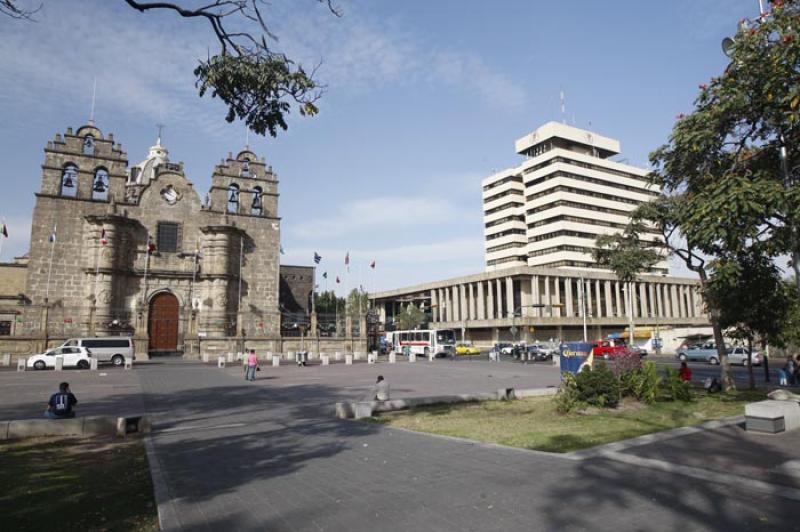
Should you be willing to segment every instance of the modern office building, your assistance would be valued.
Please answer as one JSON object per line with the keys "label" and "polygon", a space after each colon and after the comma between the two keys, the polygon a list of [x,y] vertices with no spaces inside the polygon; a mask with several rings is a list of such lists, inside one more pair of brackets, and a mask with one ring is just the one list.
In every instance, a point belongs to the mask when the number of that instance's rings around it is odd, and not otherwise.
{"label": "modern office building", "polygon": [[[521,165],[498,172],[483,180],[484,229],[487,271],[523,266],[555,268],[598,269],[592,257],[596,237],[603,234],[623,231],[630,220],[630,214],[639,205],[658,195],[658,190],[648,183],[647,170],[610,159],[620,153],[620,141],[558,122],[549,122],[515,142],[515,151],[526,159]],[[665,274],[669,271],[666,261],[660,261],[650,270],[654,274]],[[662,237],[655,232],[642,236],[643,241],[657,241]]]}

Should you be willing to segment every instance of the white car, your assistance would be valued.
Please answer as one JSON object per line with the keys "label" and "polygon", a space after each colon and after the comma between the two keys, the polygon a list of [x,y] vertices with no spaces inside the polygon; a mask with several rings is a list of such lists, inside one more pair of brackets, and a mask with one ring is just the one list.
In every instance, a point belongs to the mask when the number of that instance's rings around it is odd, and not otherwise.
{"label": "white car", "polygon": [[91,356],[88,350],[84,347],[62,346],[50,350],[42,354],[38,354],[30,357],[27,362],[27,367],[38,370],[43,370],[49,368],[55,368],[56,362],[56,356],[63,356],[63,367],[66,368],[74,367],[80,369],[90,369],[90,364]]}
{"label": "white car", "polygon": [[[728,358],[731,364],[736,364],[746,366],[748,363],[748,349],[744,347],[731,347],[727,349]],[[758,352],[752,352],[752,364],[755,366],[760,365],[762,361],[761,356]]]}

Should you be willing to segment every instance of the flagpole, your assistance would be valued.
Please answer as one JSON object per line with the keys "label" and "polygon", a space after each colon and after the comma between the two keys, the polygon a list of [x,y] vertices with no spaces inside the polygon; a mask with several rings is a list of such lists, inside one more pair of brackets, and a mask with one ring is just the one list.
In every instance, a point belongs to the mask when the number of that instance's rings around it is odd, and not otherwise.
{"label": "flagpole", "polygon": [[46,288],[45,303],[47,303],[49,299],[49,291],[51,276],[53,257],[54,248],[57,230],[57,222],[53,229],[53,235],[51,235],[51,247],[49,259],[48,274]]}

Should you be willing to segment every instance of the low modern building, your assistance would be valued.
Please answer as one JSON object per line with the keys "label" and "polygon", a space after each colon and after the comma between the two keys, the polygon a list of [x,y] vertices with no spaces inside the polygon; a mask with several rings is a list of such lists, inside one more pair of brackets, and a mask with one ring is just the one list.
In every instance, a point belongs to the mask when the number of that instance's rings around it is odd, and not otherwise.
{"label": "low modern building", "polygon": [[[519,165],[496,173],[483,180],[484,229],[487,270],[531,266],[592,269],[598,268],[591,255],[598,235],[623,231],[630,220],[630,213],[639,205],[658,195],[658,189],[649,184],[646,170],[610,159],[620,153],[620,141],[591,132],[551,121],[515,142],[516,152],[527,159]],[[650,271],[656,274],[669,272],[666,261],[660,261]],[[642,241],[658,242],[661,238],[657,232],[643,235]]]}
{"label": "low modern building", "polygon": [[582,340],[585,321],[589,340],[625,330],[632,317],[636,330],[652,337],[673,329],[708,327],[709,323],[699,291],[699,281],[658,275],[645,275],[631,285],[630,294],[612,273],[551,268],[519,266],[372,294],[370,298],[379,314],[379,320],[390,331],[395,325],[395,318],[403,305],[413,304],[425,310],[429,318],[429,328],[449,328],[461,332],[458,337],[484,346],[499,342],[545,340],[555,339]]}

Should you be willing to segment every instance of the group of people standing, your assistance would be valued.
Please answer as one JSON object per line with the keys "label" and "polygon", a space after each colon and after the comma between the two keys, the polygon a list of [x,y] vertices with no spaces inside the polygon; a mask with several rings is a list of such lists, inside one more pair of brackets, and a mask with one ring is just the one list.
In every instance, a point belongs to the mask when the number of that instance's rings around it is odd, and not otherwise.
{"label": "group of people standing", "polygon": [[783,367],[779,372],[779,382],[780,386],[793,386],[800,382],[800,355],[793,356],[789,355]]}

